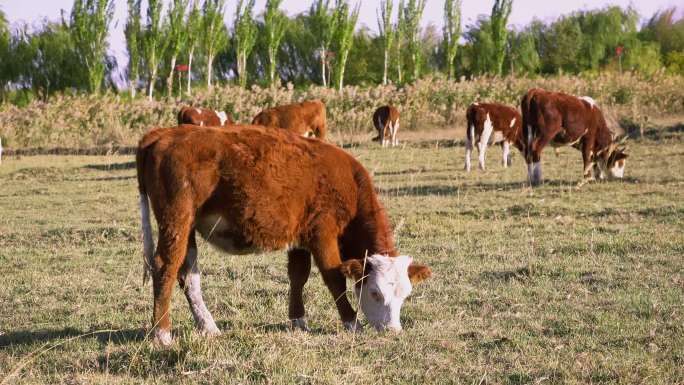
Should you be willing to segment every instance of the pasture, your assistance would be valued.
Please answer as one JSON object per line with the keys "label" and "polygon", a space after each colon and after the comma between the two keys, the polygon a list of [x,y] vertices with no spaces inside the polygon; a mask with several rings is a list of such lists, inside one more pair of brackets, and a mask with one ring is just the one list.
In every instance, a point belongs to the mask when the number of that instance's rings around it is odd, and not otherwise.
{"label": "pasture", "polygon": [[416,287],[402,309],[403,334],[378,334],[370,329],[355,335],[344,331],[330,296],[315,268],[304,291],[311,333],[290,332],[287,319],[287,280],[285,252],[248,256],[223,256],[200,239],[199,250],[205,299],[223,334],[210,341],[195,334],[189,308],[179,289],[172,298],[175,344],[167,350],[154,348],[145,337],[150,325],[152,299],[151,286],[141,287],[142,262],[137,191],[133,156],[35,156],[5,159],[0,167],[0,382],[4,384],[181,383],[302,384],[391,383],[524,384],[631,383],[671,384],[684,382],[684,135],[681,124],[653,128],[644,139],[631,141],[625,180],[590,184],[576,190],[582,170],[580,153],[563,147],[558,158],[548,149],[543,158],[545,184],[533,190],[526,186],[526,168],[520,153],[514,152],[512,169],[501,168],[499,147],[488,149],[488,172],[463,172],[464,145],[415,133],[408,139],[400,133],[401,148],[381,149],[377,143],[362,143],[348,148],[374,175],[375,185],[394,225],[398,250],[433,268],[433,278]]}

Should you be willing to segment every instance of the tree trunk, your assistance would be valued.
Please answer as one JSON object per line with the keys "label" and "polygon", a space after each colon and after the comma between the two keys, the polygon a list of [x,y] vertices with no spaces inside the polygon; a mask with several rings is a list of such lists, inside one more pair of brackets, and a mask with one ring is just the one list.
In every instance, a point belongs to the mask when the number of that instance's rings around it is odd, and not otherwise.
{"label": "tree trunk", "polygon": [[269,48],[269,70],[270,84],[273,86],[275,83],[275,74],[276,70],[275,55],[275,50]]}
{"label": "tree trunk", "polygon": [[177,59],[175,54],[174,54],[171,59],[171,64],[170,71],[169,75],[167,79],[167,96],[170,97],[172,96],[173,81],[173,77],[175,69],[176,59]]}
{"label": "tree trunk", "polygon": [[194,51],[194,46],[190,49],[189,56],[188,66],[187,83],[187,95],[190,96],[192,92],[191,91],[191,86],[192,70],[192,66]]}
{"label": "tree trunk", "polygon": [[136,97],[136,92],[137,78],[135,78],[129,80],[130,86],[129,84],[130,94],[133,99],[134,98]]}
{"label": "tree trunk", "polygon": [[388,69],[389,55],[389,51],[386,49],[385,48],[384,57],[383,77],[383,85],[387,85],[388,79]]}
{"label": "tree trunk", "polygon": [[213,54],[209,53],[207,56],[208,63],[207,64],[207,86],[210,90],[212,86],[211,80],[212,78],[212,73],[213,67],[212,62],[213,64]]}
{"label": "tree trunk", "polygon": [[346,62],[348,58],[348,52],[350,51],[345,51],[347,52],[344,52],[341,58],[341,65],[339,71],[340,71],[339,80],[339,84],[338,86],[340,91],[342,90],[344,82],[344,76],[345,72]]}
{"label": "tree trunk", "polygon": [[157,73],[157,68],[153,69],[151,74],[150,76],[148,88],[148,100],[151,101],[153,100],[153,96],[154,84],[156,79]]}
{"label": "tree trunk", "polygon": [[327,87],[326,68],[326,51],[325,47],[321,47],[321,65],[322,83],[323,87]]}

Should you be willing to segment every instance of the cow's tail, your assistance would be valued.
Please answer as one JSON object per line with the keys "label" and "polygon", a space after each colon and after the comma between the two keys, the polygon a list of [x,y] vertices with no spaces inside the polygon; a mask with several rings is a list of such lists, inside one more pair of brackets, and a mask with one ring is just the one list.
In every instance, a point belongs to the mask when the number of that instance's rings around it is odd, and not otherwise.
{"label": "cow's tail", "polygon": [[466,144],[471,146],[474,142],[475,134],[475,127],[477,110],[476,110],[475,106],[470,106],[466,113],[467,126],[466,133]]}
{"label": "cow's tail", "polygon": [[141,226],[143,242],[143,286],[146,284],[149,277],[152,273],[152,267],[155,247],[153,237],[150,215],[150,204],[144,183],[144,174],[146,153],[146,149],[140,144],[136,154],[136,161],[139,191],[139,198],[141,214]]}

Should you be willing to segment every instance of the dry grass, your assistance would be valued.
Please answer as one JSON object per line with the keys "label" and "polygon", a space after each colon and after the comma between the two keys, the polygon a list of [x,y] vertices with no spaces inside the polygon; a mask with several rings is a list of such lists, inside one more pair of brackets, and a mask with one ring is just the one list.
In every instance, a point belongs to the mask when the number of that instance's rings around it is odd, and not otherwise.
{"label": "dry grass", "polygon": [[428,78],[403,88],[391,86],[366,88],[348,87],[341,92],[318,87],[301,90],[289,88],[261,89],[257,87],[247,90],[232,86],[218,87],[212,92],[202,92],[190,100],[178,101],[151,102],[141,99],[131,101],[114,95],[68,97],[58,96],[51,99],[49,103],[36,102],[22,108],[6,105],[0,105],[0,135],[6,147],[19,148],[44,146],[51,147],[84,147],[114,145],[134,145],[142,133],[150,127],[175,125],[179,104],[190,104],[228,111],[239,122],[248,123],[264,107],[301,101],[318,97],[327,103],[328,117],[334,139],[339,142],[349,142],[353,137],[373,131],[371,119],[374,109],[383,104],[391,103],[399,107],[402,114],[401,132],[430,128],[456,128],[464,126],[465,110],[470,103],[477,100],[501,102],[516,106],[526,89],[537,87],[594,97],[609,115],[627,121],[635,127],[667,115],[684,113],[684,78],[660,75],[645,78],[628,73],[621,75],[607,73],[602,75],[577,77],[566,76],[534,79],[520,78],[481,78],[459,82],[450,82],[442,78]]}
{"label": "dry grass", "polygon": [[516,153],[513,169],[503,170],[498,163],[500,149],[491,148],[487,173],[462,171],[464,147],[426,137],[404,141],[404,148],[385,150],[367,143],[349,148],[374,174],[375,182],[394,224],[403,223],[396,236],[400,250],[433,267],[435,277],[415,289],[401,313],[405,330],[400,336],[368,332],[355,336],[343,331],[330,296],[315,271],[305,290],[312,333],[287,331],[287,278],[284,252],[242,257],[221,255],[202,242],[199,246],[206,300],[224,334],[210,341],[194,334],[188,305],[177,290],[172,304],[176,344],[169,350],[157,350],[144,338],[151,314],[151,288],[140,286],[142,258],[134,171],[131,156],[89,157],[42,156],[6,159],[0,170],[0,319],[0,381],[10,384],[174,383],[311,384],[376,383],[549,384],[619,383],[676,384],[684,379],[684,274],[682,260],[684,253],[684,136],[681,125],[652,132],[646,139],[633,142],[625,181],[589,184],[579,191],[574,188],[582,170],[579,152],[564,148],[557,159],[550,150],[543,161],[547,184],[533,191],[525,187],[525,167]]}

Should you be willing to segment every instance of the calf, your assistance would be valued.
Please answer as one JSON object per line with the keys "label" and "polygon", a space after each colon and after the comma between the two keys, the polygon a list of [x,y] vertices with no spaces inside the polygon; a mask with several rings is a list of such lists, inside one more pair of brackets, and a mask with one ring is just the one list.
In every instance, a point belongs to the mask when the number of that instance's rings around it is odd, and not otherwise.
{"label": "calf", "polygon": [[325,104],[319,100],[313,100],[300,103],[280,106],[264,110],[254,117],[252,124],[285,129],[306,137],[313,136],[324,141],[327,133],[326,112]]}
{"label": "calf", "polygon": [[485,171],[485,156],[487,147],[489,143],[500,143],[503,151],[503,157],[502,161],[503,167],[507,167],[511,165],[510,148],[511,144],[522,151],[522,143],[521,139],[522,129],[522,118],[517,109],[505,105],[493,103],[480,103],[476,102],[469,106],[466,112],[467,126],[466,138],[465,171],[471,171],[471,156],[473,147],[473,143],[477,143],[479,158],[479,168]]}
{"label": "calf", "polygon": [[[203,300],[197,259],[196,232],[219,249],[232,254],[246,254],[288,248],[289,317],[294,327],[306,329],[305,314],[302,292],[310,273],[312,256],[331,294],[345,327],[352,330],[357,328],[356,315],[347,298],[345,276],[355,279],[354,289],[367,320],[377,329],[401,330],[399,314],[403,301],[411,293],[412,285],[430,276],[429,267],[413,264],[410,256],[400,256],[395,247],[386,214],[377,197],[369,174],[354,157],[332,145],[283,131],[244,125],[218,129],[185,125],[174,128],[158,128],[147,133],[139,143],[136,156],[144,245],[145,273],[153,276],[154,302],[153,320],[155,341],[163,345],[171,343],[169,309],[172,290],[176,279],[184,291],[198,329],[208,335],[220,333]],[[158,223],[159,233],[155,252],[150,221],[150,204]]]}
{"label": "calf", "polygon": [[581,183],[594,179],[596,172],[600,178],[623,178],[627,155],[621,142],[615,142],[601,111],[593,99],[586,97],[577,97],[561,93],[550,92],[542,89],[531,89],[523,97],[521,103],[523,122],[524,151],[528,169],[528,176],[531,185],[537,185],[542,181],[541,162],[541,152],[547,144],[557,147],[564,146],[572,146],[581,150],[584,164],[584,179]]}
{"label": "calf", "polygon": [[224,126],[233,124],[233,122],[224,111],[217,111],[205,108],[197,108],[185,106],[181,108],[177,116],[178,124],[189,124],[199,126]]}
{"label": "calf", "polygon": [[398,145],[398,141],[396,135],[399,128],[399,124],[400,112],[394,107],[389,105],[380,107],[376,110],[373,116],[373,123],[378,133],[377,140],[381,143],[383,147],[389,146],[391,144],[393,147]]}

